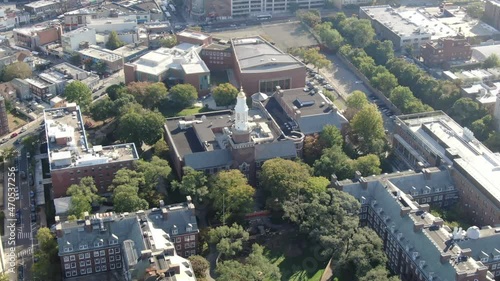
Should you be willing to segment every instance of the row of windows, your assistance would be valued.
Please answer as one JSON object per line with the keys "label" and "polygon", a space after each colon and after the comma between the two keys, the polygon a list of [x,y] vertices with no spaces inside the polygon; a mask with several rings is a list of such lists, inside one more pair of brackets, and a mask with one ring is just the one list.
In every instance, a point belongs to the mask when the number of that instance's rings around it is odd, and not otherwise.
{"label": "row of windows", "polygon": [[[80,275],[84,275],[93,273],[93,268],[91,267],[86,267],[88,268],[84,268],[80,269]],[[65,272],[65,276],[68,277],[72,277],[77,276],[77,271],[78,270],[75,269],[71,270],[66,270]],[[95,272],[107,271],[108,269],[107,265],[100,265],[94,267]],[[112,270],[122,268],[122,263],[113,263],[109,265],[109,269]]]}

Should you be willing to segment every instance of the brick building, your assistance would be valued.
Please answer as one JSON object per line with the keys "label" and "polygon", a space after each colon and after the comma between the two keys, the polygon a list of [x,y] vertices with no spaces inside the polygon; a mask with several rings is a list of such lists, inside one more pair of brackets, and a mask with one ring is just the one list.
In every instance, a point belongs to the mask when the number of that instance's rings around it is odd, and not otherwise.
{"label": "brick building", "polygon": [[271,44],[260,37],[250,37],[248,38],[236,38],[231,40],[231,44],[234,55],[234,71],[235,77],[239,84],[251,95],[258,92],[267,93],[273,93],[278,85],[284,90],[304,87],[306,75],[306,68],[304,64],[295,58],[282,52]]}
{"label": "brick building", "polygon": [[202,51],[200,52],[200,56],[210,70],[214,71],[218,71],[222,70],[231,69],[233,68],[234,59],[234,55],[231,46],[228,41],[222,40],[218,42],[213,42],[213,43],[203,47]]}
{"label": "brick building", "polygon": [[500,195],[497,180],[500,176],[500,156],[492,152],[474,137],[470,130],[462,127],[441,111],[405,115],[396,117],[396,127],[393,137],[393,145],[395,154],[409,166],[417,170],[427,167],[435,166],[442,167],[450,167],[450,173],[458,190],[461,204],[464,209],[478,225],[496,225],[500,223]]}
{"label": "brick building", "polygon": [[48,154],[53,190],[54,198],[65,196],[68,187],[73,184],[78,184],[83,177],[93,177],[97,188],[100,194],[105,194],[109,192],[107,189],[114,177],[114,175],[120,168],[133,168],[133,163],[139,158],[134,144],[132,143],[107,146],[96,145],[92,147],[88,142],[84,126],[85,122],[81,114],[79,107],[75,104],[67,104],[64,108],[47,109],[44,111],[45,129],[47,138]]}
{"label": "brick building", "polygon": [[176,34],[176,38],[178,43],[187,43],[195,45],[204,46],[210,45],[212,42],[212,37],[211,35],[200,32],[188,30],[184,30]]}
{"label": "brick building", "polygon": [[485,4],[485,11],[484,16],[488,23],[492,25],[495,29],[500,29],[500,1],[498,0],[487,0]]}
{"label": "brick building", "polygon": [[31,27],[19,28],[14,29],[13,32],[14,39],[17,46],[25,48],[32,50],[37,50],[37,48],[47,44],[56,42],[60,42],[63,31],[61,26],[57,24],[51,24],[47,25],[36,25]]}
{"label": "brick building", "polygon": [[470,60],[472,55],[472,51],[471,46],[465,38],[461,37],[456,37],[454,38],[441,38],[434,42],[428,42],[421,47],[421,55],[423,59],[425,64],[429,66],[441,66],[446,63],[451,61],[460,60]]}
{"label": "brick building", "polygon": [[[160,208],[155,208],[150,210],[119,214],[111,213],[100,213],[90,216],[86,214],[84,219],[73,222],[61,222],[56,216],[56,235],[59,246],[59,253],[63,277],[68,278],[88,276],[88,279],[111,280],[109,276],[113,276],[119,280],[146,280],[152,274],[169,273],[168,278],[155,280],[181,280],[192,281],[196,280],[188,260],[182,258],[196,254],[199,231],[194,213],[194,206],[188,197],[188,201],[184,203],[165,206],[160,203]],[[166,262],[170,266],[166,268],[162,267]],[[168,279],[173,277],[178,279]]]}
{"label": "brick building", "polygon": [[[430,189],[429,197],[434,198],[442,193],[440,189],[445,188],[452,192],[459,190],[459,186],[453,186],[456,182],[447,170],[432,169],[418,173],[410,172],[400,173],[341,181],[332,180],[332,185],[336,188],[352,195],[361,203],[361,210],[359,214],[361,226],[367,226],[373,229],[383,241],[384,249],[388,258],[388,267],[403,281],[433,281],[437,280],[460,281],[492,281],[500,275],[497,265],[500,261],[500,233],[497,229],[487,226],[480,228],[473,226],[464,231],[460,228],[450,229],[441,218],[429,214],[430,206],[426,201],[416,202],[414,197],[404,191],[413,185],[424,185]],[[442,200],[432,200],[430,204],[442,203]]]}

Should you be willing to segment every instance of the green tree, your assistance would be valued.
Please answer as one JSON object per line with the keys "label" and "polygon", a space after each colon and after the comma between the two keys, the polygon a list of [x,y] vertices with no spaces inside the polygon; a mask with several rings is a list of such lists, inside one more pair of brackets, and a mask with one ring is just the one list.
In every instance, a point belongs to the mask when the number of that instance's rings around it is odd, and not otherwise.
{"label": "green tree", "polygon": [[474,100],[470,98],[459,98],[453,105],[450,110],[449,115],[456,121],[463,126],[470,127],[471,123],[476,120],[482,116],[484,116],[484,112],[479,103]]}
{"label": "green tree", "polygon": [[387,277],[390,275],[390,274],[385,266],[378,266],[376,267],[371,269],[363,276],[359,278],[359,281],[396,281],[401,280],[396,276]]}
{"label": "green tree", "polygon": [[388,71],[384,71],[386,72],[379,73],[374,76],[370,79],[372,86],[381,91],[385,96],[389,96],[392,90],[398,86],[398,81],[396,77],[391,73]]}
{"label": "green tree", "polygon": [[106,46],[107,49],[114,50],[121,47],[125,45],[125,43],[120,40],[116,31],[111,31],[109,35],[108,41],[105,46]]}
{"label": "green tree", "polygon": [[57,241],[54,236],[51,232],[49,228],[41,227],[38,231],[36,237],[39,244],[39,249],[35,253],[35,257],[39,260],[32,267],[33,277],[42,280],[52,280],[54,276],[58,276],[60,268],[59,266],[60,262],[58,256],[58,248]]}
{"label": "green tree", "polygon": [[82,82],[77,80],[75,80],[68,84],[65,88],[64,92],[64,96],[68,102],[74,102],[78,104],[83,111],[86,111],[89,107],[92,101],[92,92],[89,87]]}
{"label": "green tree", "polygon": [[485,10],[485,6],[484,2],[482,2],[478,1],[480,2],[475,2],[468,4],[466,8],[466,12],[470,17],[479,19],[483,17]]}
{"label": "green tree", "polygon": [[370,104],[362,108],[353,118],[350,123],[352,131],[357,137],[359,149],[365,153],[371,153],[378,154],[382,153],[385,142],[385,134],[382,116],[375,105]]}
{"label": "green tree", "polygon": [[325,46],[333,52],[336,52],[341,46],[344,40],[343,38],[338,31],[332,28],[332,24],[329,22],[324,22],[324,23],[316,25],[314,29],[318,34],[321,40],[325,45]]}
{"label": "green tree", "polygon": [[104,121],[114,116],[113,114],[114,104],[109,98],[103,98],[91,104],[89,112],[91,117],[96,121]]}
{"label": "green tree", "polygon": [[182,194],[191,196],[195,202],[201,202],[208,197],[209,193],[208,186],[208,179],[205,174],[201,171],[197,171],[190,167],[186,166],[187,167],[183,167],[183,176],[181,182],[175,181],[171,183],[173,190],[178,190]]}
{"label": "green tree", "polygon": [[253,198],[255,191],[253,187],[248,184],[247,179],[239,170],[233,170],[221,171],[213,177],[209,184],[209,189],[214,208],[220,215],[223,221],[228,218],[238,218],[253,210]]}
{"label": "green tree", "polygon": [[380,164],[380,160],[378,156],[373,154],[367,154],[369,155],[362,156],[353,161],[353,169],[360,172],[363,176],[366,176],[377,175],[381,173]]}
{"label": "green tree", "polygon": [[99,74],[101,75],[107,72],[108,70],[108,68],[107,64],[103,61],[98,61],[94,66],[94,70]]}
{"label": "green tree", "polygon": [[217,267],[217,272],[219,275],[217,280],[222,281],[252,281],[275,280],[281,280],[281,274],[278,266],[270,261],[264,254],[264,247],[257,244],[252,245],[252,253],[241,263],[235,260],[230,260],[219,263]]}
{"label": "green tree", "polygon": [[125,91],[126,88],[124,84],[122,83],[118,84],[115,84],[108,87],[107,87],[105,91],[108,96],[111,100],[112,101],[114,101],[120,97],[122,92]]}
{"label": "green tree", "polygon": [[137,148],[140,149],[143,143],[149,145],[153,145],[162,137],[164,121],[164,117],[158,111],[152,111],[140,108],[129,108],[119,119],[118,126],[116,132],[117,137],[124,142],[134,142]]}
{"label": "green tree", "polygon": [[352,178],[354,174],[352,160],[343,152],[341,147],[333,147],[324,149],[320,159],[316,160],[313,165],[315,174],[329,179],[331,175],[334,174],[341,180],[344,179]]}
{"label": "green tree", "polygon": [[171,48],[177,45],[177,41],[176,36],[172,35],[172,36],[165,37],[161,39],[160,40],[160,44],[162,47]]}
{"label": "green tree", "polygon": [[369,45],[373,40],[375,36],[375,32],[372,26],[370,21],[366,19],[359,19],[352,17],[341,22],[339,28],[344,38],[348,41],[354,46],[359,48],[363,48]]}
{"label": "green tree", "polygon": [[113,193],[113,202],[114,208],[116,212],[135,212],[135,211],[147,209],[149,205],[147,201],[138,196],[139,187],[145,185],[145,180],[143,174],[139,172],[126,169],[120,169],[116,174],[110,187],[110,189]]}
{"label": "green tree", "polygon": [[354,116],[358,112],[365,106],[369,103],[365,93],[361,91],[355,90],[348,97],[346,101],[346,103],[347,107],[344,113],[344,116],[349,120],[351,120]]}
{"label": "green tree", "polygon": [[336,146],[341,147],[343,144],[343,137],[339,129],[336,127],[332,125],[325,125],[319,135],[320,142],[324,143],[324,147],[327,148]]}
{"label": "green tree", "polygon": [[5,273],[1,273],[0,276],[0,281],[10,281],[9,277],[10,276]]}
{"label": "green tree", "polygon": [[74,53],[69,59],[69,62],[74,65],[77,66],[81,66],[82,62],[81,61],[81,57],[78,53]]}
{"label": "green tree", "polygon": [[32,76],[32,71],[30,67],[27,63],[23,62],[15,62],[6,66],[5,67],[2,72],[2,80],[5,82],[9,82],[14,79],[17,78],[24,79],[28,78]]}
{"label": "green tree", "polygon": [[264,162],[262,169],[259,175],[259,182],[262,187],[269,195],[268,203],[278,201],[280,205],[291,198],[307,192],[305,188],[309,187],[307,183],[311,175],[309,167],[306,164],[280,158],[274,158]]}
{"label": "green tree", "polygon": [[144,184],[139,185],[139,197],[146,200],[151,208],[157,206],[159,201],[163,199],[163,195],[158,191],[161,187],[166,185],[167,179],[170,175],[171,171],[168,161],[160,158],[156,156],[153,156],[150,162],[142,160],[137,161],[137,172],[141,174],[144,180]]}
{"label": "green tree", "polygon": [[359,227],[359,221],[358,212],[360,208],[360,203],[352,196],[344,192],[331,188],[325,192],[313,195],[311,199],[303,202],[289,201],[284,203],[285,217],[292,222],[298,225],[301,232],[307,234],[312,240],[317,242],[324,249],[321,254],[326,256],[337,255],[345,249],[351,236],[354,234]]}
{"label": "green tree", "polygon": [[11,146],[12,147],[7,147],[2,150],[2,155],[5,160],[9,160],[10,161],[14,159],[14,158],[18,156],[18,152],[15,147]]}
{"label": "green tree", "polygon": [[320,14],[318,10],[301,10],[297,11],[296,16],[304,23],[309,26],[313,28],[318,24],[321,22],[321,18]]}
{"label": "green tree", "polygon": [[496,54],[492,54],[486,58],[483,62],[483,68],[491,68],[500,67],[500,59]]}
{"label": "green tree", "polygon": [[168,91],[164,83],[160,82],[153,83],[149,82],[131,82],[127,87],[127,91],[130,95],[134,96],[135,100],[144,107],[148,109],[151,109],[158,105],[159,101],[163,99],[168,95]]}
{"label": "green tree", "polygon": [[84,212],[91,212],[91,203],[100,203],[103,199],[97,194],[98,190],[96,186],[92,177],[85,177],[81,179],[79,184],[74,184],[70,186],[67,190],[66,194],[71,197],[69,212],[68,211],[69,215],[75,215],[78,219],[82,217]]}
{"label": "green tree", "polygon": [[202,256],[198,255],[194,255],[188,257],[194,272],[197,279],[205,278],[206,277],[206,273],[210,266],[209,262]]}
{"label": "green tree", "polygon": [[191,106],[196,99],[197,99],[198,95],[197,91],[195,87],[189,84],[179,84],[174,86],[170,89],[169,96],[170,101],[178,108],[185,108]]}
{"label": "green tree", "polygon": [[313,64],[317,70],[321,69],[322,68],[331,68],[331,62],[327,59],[325,55],[319,53],[319,48],[310,48],[304,51],[303,58],[306,62]]}
{"label": "green tree", "polygon": [[493,124],[493,120],[492,116],[489,114],[473,122],[472,121],[471,128],[470,128],[473,132],[475,137],[480,141],[485,141],[489,136]]}
{"label": "green tree", "polygon": [[491,150],[495,152],[500,152],[500,132],[493,132],[493,134],[492,132],[486,141],[485,140],[485,145]]}
{"label": "green tree", "polygon": [[168,157],[168,153],[169,149],[168,145],[163,138],[162,138],[158,140],[153,146],[154,155],[160,158],[166,159]]}
{"label": "green tree", "polygon": [[235,104],[237,95],[238,95],[239,91],[232,84],[228,83],[224,83],[217,86],[212,89],[212,95],[217,106],[229,106]]}
{"label": "green tree", "polygon": [[372,57],[377,65],[385,65],[388,61],[394,57],[394,47],[392,41],[388,40],[381,41],[377,40],[374,40],[373,42],[368,45],[365,49],[366,53]]}
{"label": "green tree", "polygon": [[217,251],[222,255],[229,257],[234,256],[243,250],[243,246],[244,242],[248,241],[249,237],[249,233],[243,229],[243,227],[235,223],[230,226],[224,225],[216,228],[210,229],[208,235],[209,239],[209,243],[216,245]]}

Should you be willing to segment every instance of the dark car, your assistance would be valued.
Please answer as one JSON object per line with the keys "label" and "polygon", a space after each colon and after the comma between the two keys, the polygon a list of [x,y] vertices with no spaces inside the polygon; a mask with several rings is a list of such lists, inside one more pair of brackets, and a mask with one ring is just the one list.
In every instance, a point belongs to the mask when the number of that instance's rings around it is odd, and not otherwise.
{"label": "dark car", "polygon": [[10,138],[14,138],[18,136],[18,133],[12,133],[10,137]]}
{"label": "dark car", "polygon": [[24,278],[24,267],[23,265],[19,265],[18,270],[18,280],[23,280]]}

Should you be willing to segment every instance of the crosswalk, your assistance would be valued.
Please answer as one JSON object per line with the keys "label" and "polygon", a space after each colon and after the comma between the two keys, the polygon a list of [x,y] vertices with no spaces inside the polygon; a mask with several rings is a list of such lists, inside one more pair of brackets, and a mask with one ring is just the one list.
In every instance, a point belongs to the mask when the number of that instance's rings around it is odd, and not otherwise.
{"label": "crosswalk", "polygon": [[32,233],[28,232],[18,232],[18,237],[16,238],[21,239],[31,239]]}
{"label": "crosswalk", "polygon": [[27,256],[31,256],[31,255],[33,251],[32,252],[32,247],[28,247],[28,248],[23,250],[17,253],[18,257],[18,258]]}

